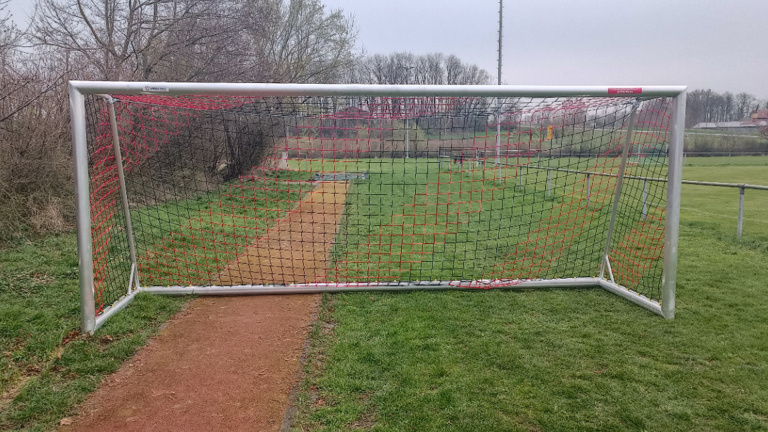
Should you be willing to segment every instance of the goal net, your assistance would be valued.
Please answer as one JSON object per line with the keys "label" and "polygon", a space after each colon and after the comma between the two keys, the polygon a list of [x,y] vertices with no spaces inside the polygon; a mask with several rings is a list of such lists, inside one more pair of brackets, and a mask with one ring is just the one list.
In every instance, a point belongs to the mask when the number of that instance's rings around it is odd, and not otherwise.
{"label": "goal net", "polygon": [[[78,220],[84,326],[90,332],[142,291],[170,294],[232,294],[374,290],[600,286],[668,318],[673,315],[682,127],[678,127],[684,95],[679,87],[651,87],[640,89],[576,88],[353,86],[325,85],[169,84],[72,82],[71,92],[78,199]],[[654,163],[637,163],[638,152],[652,157]]]}

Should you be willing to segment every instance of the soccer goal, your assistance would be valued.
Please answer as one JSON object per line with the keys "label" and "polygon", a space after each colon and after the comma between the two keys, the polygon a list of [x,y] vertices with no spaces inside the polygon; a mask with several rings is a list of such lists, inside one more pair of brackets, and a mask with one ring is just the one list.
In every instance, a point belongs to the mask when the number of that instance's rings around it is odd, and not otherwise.
{"label": "soccer goal", "polygon": [[[414,290],[601,287],[668,319],[674,316],[685,87],[409,86],[92,82],[76,81],[69,83],[77,197],[77,219],[83,331],[91,333],[140,293],[217,295]],[[638,148],[653,150],[654,163],[629,163]]]}

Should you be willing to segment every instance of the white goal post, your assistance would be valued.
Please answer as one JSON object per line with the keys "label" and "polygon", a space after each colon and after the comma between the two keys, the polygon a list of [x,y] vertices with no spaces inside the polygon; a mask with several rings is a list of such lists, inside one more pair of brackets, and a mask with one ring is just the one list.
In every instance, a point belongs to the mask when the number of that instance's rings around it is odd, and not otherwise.
{"label": "white goal post", "polygon": [[[91,334],[141,292],[172,295],[234,295],[330,292],[558,287],[600,287],[670,320],[674,318],[686,86],[473,86],[127,82],[71,81],[69,88],[75,176],[82,331]],[[654,163],[631,164],[633,147],[653,148]],[[462,163],[466,153],[473,163]]]}

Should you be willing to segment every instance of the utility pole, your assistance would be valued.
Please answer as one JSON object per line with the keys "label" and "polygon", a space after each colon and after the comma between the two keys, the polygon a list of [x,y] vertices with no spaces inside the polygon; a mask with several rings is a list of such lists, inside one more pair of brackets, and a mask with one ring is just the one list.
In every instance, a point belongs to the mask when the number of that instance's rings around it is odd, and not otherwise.
{"label": "utility pole", "polygon": [[[405,143],[405,158],[408,159],[409,157],[409,143],[410,121],[410,115],[408,103],[408,99],[406,99],[405,111],[406,117]],[[410,72],[415,66],[408,66],[398,65],[397,68],[400,69],[404,69],[406,72],[405,80],[405,84],[408,85],[409,81]]]}
{"label": "utility pole", "polygon": [[[496,99],[497,106],[496,119],[497,124],[496,151],[496,165],[498,168],[498,182],[501,181],[502,174],[500,153],[501,149],[501,100],[498,96]],[[497,81],[499,87],[502,83],[502,51],[503,7],[503,0],[499,0],[499,19],[498,42],[498,58]]]}
{"label": "utility pole", "polygon": [[503,0],[499,0],[499,19],[498,42],[498,62],[497,81],[498,85],[502,85],[502,46],[503,24]]}

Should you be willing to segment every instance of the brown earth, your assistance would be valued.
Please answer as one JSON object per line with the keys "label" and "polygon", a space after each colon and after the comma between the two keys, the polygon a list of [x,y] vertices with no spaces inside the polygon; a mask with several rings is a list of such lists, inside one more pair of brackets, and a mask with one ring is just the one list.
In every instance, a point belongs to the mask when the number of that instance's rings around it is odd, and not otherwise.
{"label": "brown earth", "polygon": [[[303,346],[319,301],[317,295],[278,295],[272,296],[204,298],[195,300],[117,372],[105,379],[99,389],[88,398],[71,424],[61,427],[62,431],[108,430],[113,431],[280,431],[291,389],[297,380]],[[348,183],[323,183],[304,198],[294,210],[244,253],[220,277],[220,282],[256,284],[306,282],[322,277],[328,262],[328,256],[343,209]]]}
{"label": "brown earth", "polygon": [[343,212],[349,183],[345,182],[327,182],[321,184],[303,198],[295,209],[269,229],[265,235],[255,242],[233,263],[224,270],[215,285],[308,283],[320,281],[324,278],[331,250]]}

